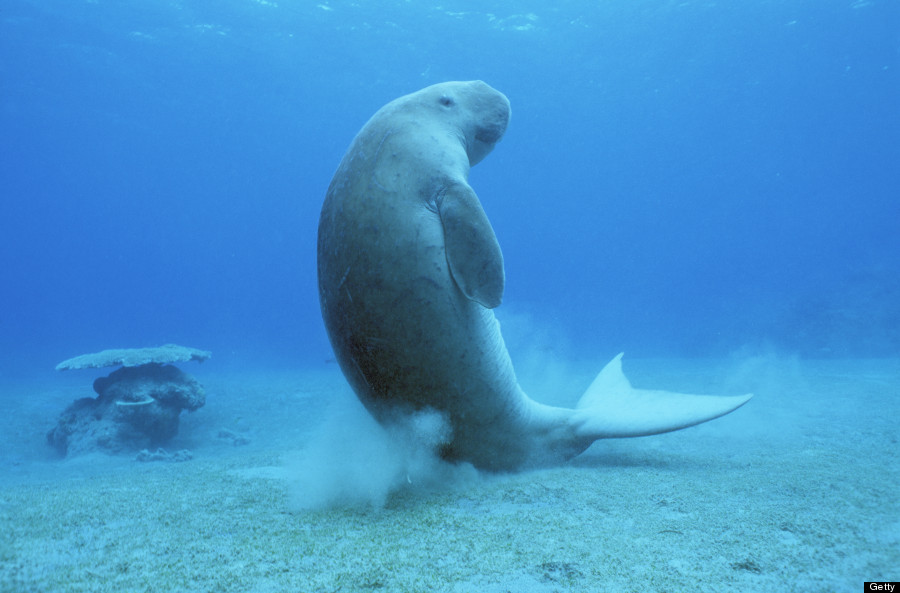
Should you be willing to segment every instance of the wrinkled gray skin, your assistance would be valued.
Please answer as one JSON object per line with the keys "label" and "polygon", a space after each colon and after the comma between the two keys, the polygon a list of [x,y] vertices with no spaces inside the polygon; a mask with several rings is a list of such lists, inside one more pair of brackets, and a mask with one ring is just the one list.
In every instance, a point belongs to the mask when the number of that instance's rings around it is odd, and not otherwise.
{"label": "wrinkled gray skin", "polygon": [[393,101],[377,112],[354,139],[332,180],[322,209],[318,239],[318,272],[321,306],[326,328],[342,370],[363,404],[379,421],[390,422],[395,413],[432,408],[447,415],[452,429],[452,439],[442,451],[447,458],[465,460],[487,469],[513,469],[526,464],[558,461],[581,452],[593,439],[546,441],[547,431],[567,430],[562,422],[530,422],[532,406],[553,410],[529,400],[520,389],[491,308],[500,304],[504,285],[503,261],[498,242],[477,197],[467,181],[470,167],[485,157],[505,132],[511,112],[507,98],[481,81],[440,83]]}

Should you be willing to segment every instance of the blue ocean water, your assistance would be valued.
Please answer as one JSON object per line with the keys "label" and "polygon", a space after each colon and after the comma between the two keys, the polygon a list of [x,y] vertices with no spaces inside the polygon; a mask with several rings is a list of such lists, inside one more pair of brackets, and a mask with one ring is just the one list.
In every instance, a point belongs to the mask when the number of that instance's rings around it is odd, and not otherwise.
{"label": "blue ocean water", "polygon": [[444,80],[482,79],[509,96],[514,114],[506,137],[469,178],[490,216],[506,258],[507,287],[499,315],[519,315],[550,327],[579,353],[628,351],[629,356],[706,356],[763,348],[806,356],[896,356],[900,349],[900,4],[889,0],[806,0],[729,2],[646,0],[384,2],[5,0],[0,8],[0,268],[0,375],[48,373],[61,359],[106,348],[147,346],[171,342],[212,350],[219,364],[237,366],[313,364],[332,357],[319,313],[315,269],[316,226],[324,192],[347,145],[372,113],[395,97]]}

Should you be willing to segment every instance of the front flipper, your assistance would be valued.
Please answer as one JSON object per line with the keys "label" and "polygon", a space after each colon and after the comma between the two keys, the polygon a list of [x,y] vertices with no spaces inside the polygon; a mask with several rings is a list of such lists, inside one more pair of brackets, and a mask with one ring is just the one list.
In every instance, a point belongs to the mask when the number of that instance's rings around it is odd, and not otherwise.
{"label": "front flipper", "polygon": [[622,372],[621,365],[622,354],[618,354],[600,373],[580,400],[572,420],[577,435],[594,439],[643,436],[672,431],[702,423],[724,415],[740,407],[751,398],[752,394],[737,396],[714,396],[685,394],[654,390],[634,389]]}
{"label": "front flipper", "polygon": [[493,308],[500,305],[505,283],[502,254],[494,232],[476,194],[467,183],[455,182],[443,189],[436,201],[443,228],[446,255],[451,273],[457,285],[466,297],[479,303],[488,308]]}

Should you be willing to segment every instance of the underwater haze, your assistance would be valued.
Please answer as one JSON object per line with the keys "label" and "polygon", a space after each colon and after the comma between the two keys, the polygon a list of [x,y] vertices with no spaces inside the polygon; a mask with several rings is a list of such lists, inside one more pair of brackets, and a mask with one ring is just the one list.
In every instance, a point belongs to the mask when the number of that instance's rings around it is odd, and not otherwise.
{"label": "underwater haze", "polygon": [[897,356],[900,348],[900,4],[885,0],[502,2],[101,1],[7,0],[0,9],[0,189],[4,206],[0,226],[0,258],[4,279],[0,312],[0,372],[6,377],[50,372],[58,361],[86,352],[173,342],[208,349],[221,366],[288,366],[319,363],[332,357],[319,312],[315,266],[317,220],[325,190],[351,138],[379,107],[399,96],[445,80],[482,79],[508,96],[514,113],[506,137],[469,177],[494,226],[505,257],[507,288],[498,315],[509,333],[540,334],[578,355],[701,356],[770,350],[810,357]]}
{"label": "underwater haze", "polygon": [[[859,591],[865,581],[897,581],[900,564],[900,512],[897,420],[900,416],[900,0],[1,0],[0,19],[0,592],[117,593],[134,591],[508,593]],[[405,396],[435,409],[381,425],[365,410],[335,362],[320,311],[315,261],[319,215],[330,181],[355,135],[378,109],[395,98],[449,80],[482,80],[508,97],[513,112],[504,137],[469,176],[504,252],[505,292],[497,313],[516,373],[503,364],[503,347],[477,332],[442,343],[384,379],[393,401]],[[684,430],[638,438],[603,438],[573,459],[511,473],[478,469],[472,463],[528,450],[538,460],[567,452],[566,439],[646,433],[725,412],[667,392],[754,396],[735,412]],[[473,363],[468,371],[429,372],[453,357]],[[85,369],[99,358],[112,366],[151,361],[180,364]],[[610,359],[614,362],[580,401],[579,396]],[[451,463],[452,445],[466,439],[467,448]],[[558,409],[533,407],[521,392]]]}

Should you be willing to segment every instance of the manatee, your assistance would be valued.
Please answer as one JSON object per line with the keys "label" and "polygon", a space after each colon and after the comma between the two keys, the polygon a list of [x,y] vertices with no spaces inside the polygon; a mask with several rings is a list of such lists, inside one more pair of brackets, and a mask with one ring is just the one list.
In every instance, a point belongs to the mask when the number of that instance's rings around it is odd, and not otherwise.
{"label": "manatee", "polygon": [[342,159],[326,193],[318,228],[317,263],[320,303],[326,329],[340,367],[362,404],[384,425],[417,411],[434,410],[443,415],[450,429],[440,452],[448,460],[468,462],[484,470],[507,471],[557,464],[578,455],[597,439],[658,434],[691,426],[725,415],[747,402],[752,395],[724,397],[634,389],[622,373],[620,353],[607,365],[572,409],[541,404],[529,398],[520,387],[493,311],[501,303],[505,281],[503,255],[492,227],[468,178],[470,167],[480,162],[503,136],[511,117],[508,99],[483,81],[439,83],[399,98],[382,107],[360,130]]}

